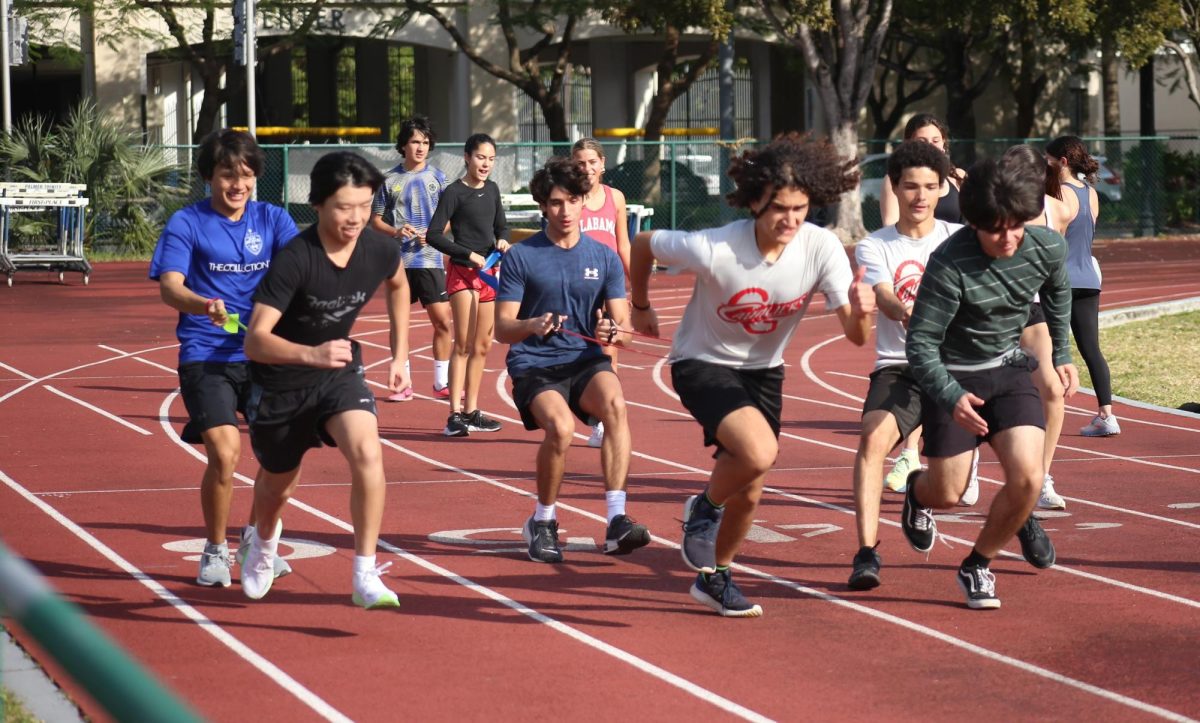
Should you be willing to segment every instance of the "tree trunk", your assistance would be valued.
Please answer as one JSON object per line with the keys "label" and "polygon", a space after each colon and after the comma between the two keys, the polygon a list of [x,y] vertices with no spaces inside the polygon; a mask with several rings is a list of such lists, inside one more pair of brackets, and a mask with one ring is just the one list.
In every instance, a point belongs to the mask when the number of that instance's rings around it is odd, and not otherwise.
{"label": "tree trunk", "polygon": [[[1109,138],[1120,137],[1121,129],[1119,86],[1120,60],[1117,54],[1117,46],[1115,35],[1110,31],[1105,31],[1101,39],[1101,89],[1103,113],[1104,135]],[[1123,150],[1121,141],[1107,141],[1105,151],[1111,168],[1121,170]]]}
{"label": "tree trunk", "polygon": [[[560,143],[566,143],[570,141],[566,119],[566,111],[559,95],[551,95],[543,93],[542,98],[535,97],[541,110],[549,131],[551,142]],[[555,147],[555,153],[559,152],[560,148]]]}
{"label": "tree trunk", "polygon": [[1032,137],[1036,111],[1048,81],[1048,76],[1043,72],[1039,72],[1042,66],[1033,37],[1036,32],[1036,26],[1031,27],[1023,22],[1021,26],[1020,51],[1020,67],[1018,71],[1014,91],[1017,104],[1015,137],[1023,139]]}
{"label": "tree trunk", "polygon": [[958,166],[967,167],[975,161],[976,151],[974,141],[977,131],[973,102],[977,95],[969,85],[967,79],[970,68],[968,44],[965,37],[961,33],[950,32],[943,34],[946,72],[945,77],[945,89],[947,106],[946,119],[951,139],[973,141],[950,146],[951,153]]}
{"label": "tree trunk", "polygon": [[[845,245],[856,243],[867,235],[863,222],[860,188],[856,186],[842,195],[838,203],[835,226],[831,229]],[[831,142],[843,158],[856,158],[858,154],[858,133],[856,119],[843,119],[835,124],[831,122]]]}
{"label": "tree trunk", "polygon": [[198,145],[205,136],[217,129],[221,107],[225,102],[225,95],[220,86],[220,71],[214,72],[209,68],[200,67],[204,90],[202,102],[196,117],[196,124],[191,143]]}

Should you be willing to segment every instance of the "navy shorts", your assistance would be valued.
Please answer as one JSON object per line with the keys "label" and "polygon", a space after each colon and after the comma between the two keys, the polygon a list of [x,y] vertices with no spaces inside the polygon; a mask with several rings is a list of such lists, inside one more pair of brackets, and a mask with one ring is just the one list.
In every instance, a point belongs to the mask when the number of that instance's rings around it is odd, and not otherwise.
{"label": "navy shorts", "polygon": [[329,370],[317,384],[299,389],[285,390],[264,389],[260,384],[252,384],[247,410],[251,441],[254,452],[263,468],[272,473],[282,473],[296,469],[309,449],[326,445],[336,447],[336,441],[324,430],[327,420],[338,413],[354,410],[365,410],[377,415],[374,394],[368,389],[361,361],[356,355],[354,362],[340,369]]}
{"label": "navy shorts", "polygon": [[513,377],[513,400],[527,431],[540,428],[530,410],[533,399],[543,392],[549,390],[556,392],[565,400],[573,414],[585,424],[594,425],[599,421],[583,410],[578,404],[589,383],[596,374],[613,371],[610,358],[603,356],[574,362],[531,370],[519,377]]}
{"label": "navy shorts", "polygon": [[716,446],[719,452],[721,447],[716,437],[717,430],[726,416],[742,407],[753,406],[762,413],[777,439],[781,428],[783,366],[763,369],[739,369],[697,360],[680,360],[671,365],[672,383],[682,403],[703,428],[705,446]]}
{"label": "navy shorts", "polygon": [[1045,429],[1045,420],[1041,399],[1032,381],[1031,372],[1037,369],[1037,359],[1020,354],[1000,367],[977,371],[963,372],[950,372],[966,390],[985,400],[985,404],[974,409],[987,422],[989,434],[979,438],[954,421],[951,413],[938,406],[930,397],[922,395],[922,415],[924,444],[923,451],[926,456],[939,458],[952,457],[975,448],[1001,431],[1020,426],[1032,426]]}
{"label": "navy shorts", "polygon": [[248,362],[188,362],[180,365],[178,371],[182,398],[189,417],[181,435],[183,441],[194,444],[202,443],[201,433],[218,426],[238,424],[237,414],[245,412],[250,387]]}
{"label": "navy shorts", "polygon": [[895,418],[902,439],[908,437],[921,423],[922,397],[920,389],[907,364],[897,364],[883,367],[872,372],[867,396],[863,408],[863,416],[869,412],[880,410],[888,412]]}

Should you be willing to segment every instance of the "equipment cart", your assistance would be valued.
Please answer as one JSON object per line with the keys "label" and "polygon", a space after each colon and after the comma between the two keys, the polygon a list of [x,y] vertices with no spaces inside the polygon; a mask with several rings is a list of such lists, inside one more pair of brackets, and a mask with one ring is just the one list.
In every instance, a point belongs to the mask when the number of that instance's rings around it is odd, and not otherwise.
{"label": "equipment cart", "polygon": [[[0,273],[6,277],[8,287],[12,286],[15,273],[19,269],[58,271],[59,282],[63,282],[66,271],[80,272],[85,285],[89,284],[91,267],[84,257],[85,214],[89,199],[84,196],[87,186],[80,184],[54,183],[0,183]],[[16,214],[30,214],[41,213],[45,218],[37,223],[19,223]]]}

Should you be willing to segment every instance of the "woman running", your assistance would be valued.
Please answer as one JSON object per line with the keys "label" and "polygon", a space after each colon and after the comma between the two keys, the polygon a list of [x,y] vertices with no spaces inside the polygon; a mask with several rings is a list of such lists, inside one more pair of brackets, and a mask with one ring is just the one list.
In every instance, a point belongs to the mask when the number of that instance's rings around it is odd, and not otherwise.
{"label": "woman running", "polygon": [[[494,251],[505,252],[509,247],[507,226],[498,186],[488,178],[496,159],[496,142],[486,134],[478,133],[469,137],[464,146],[465,175],[443,190],[429,227],[426,243],[450,257],[451,263],[447,271],[446,290],[450,298],[454,340],[449,366],[449,400],[452,410],[442,434],[448,436],[468,436],[470,432],[496,432],[502,427],[499,422],[484,415],[477,404],[486,358],[493,339],[495,289],[479,278],[481,274],[495,274],[495,269],[483,270],[488,256]],[[447,227],[453,232],[453,240],[445,235]]]}
{"label": "woman running", "polygon": [[1112,411],[1112,394],[1109,367],[1099,347],[1098,318],[1101,288],[1101,275],[1098,263],[1091,254],[1099,208],[1098,195],[1089,182],[1094,182],[1100,164],[1089,155],[1083,141],[1075,136],[1062,136],[1047,144],[1046,155],[1051,166],[1057,171],[1067,211],[1065,235],[1068,243],[1068,273],[1072,289],[1071,331],[1091,377],[1098,404],[1098,414],[1080,432],[1082,436],[1097,437],[1119,435],[1121,430],[1117,418]]}
{"label": "woman running", "polygon": [[[602,183],[605,166],[605,157],[601,144],[591,137],[578,140],[572,147],[572,159],[582,165],[591,183],[591,189],[585,197],[580,219],[580,231],[617,252],[627,278],[629,271],[630,246],[625,198],[622,192]],[[602,422],[598,422],[593,428],[587,444],[591,447],[600,448],[603,441],[604,428]],[[611,359],[613,370],[617,371],[617,350],[615,346],[606,346],[602,348]]]}

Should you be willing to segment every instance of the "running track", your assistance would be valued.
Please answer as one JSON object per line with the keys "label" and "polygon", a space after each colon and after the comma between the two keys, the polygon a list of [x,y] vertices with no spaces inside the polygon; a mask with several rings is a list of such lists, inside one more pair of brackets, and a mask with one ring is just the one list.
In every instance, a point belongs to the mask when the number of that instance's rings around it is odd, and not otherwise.
{"label": "running track", "polygon": [[[259,603],[245,600],[237,584],[225,590],[195,587],[200,454],[175,436],[186,414],[176,392],[174,322],[140,264],[100,264],[89,287],[23,271],[0,298],[0,537],[204,715],[215,720],[475,720],[555,715],[567,720],[824,719],[1199,719],[1200,550],[1200,418],[1146,409],[1120,408],[1124,435],[1098,441],[1077,436],[1095,401],[1084,394],[1071,400],[1054,472],[1069,509],[1045,522],[1058,547],[1058,566],[1038,573],[1021,560],[1016,545],[993,565],[1003,606],[999,612],[967,611],[952,575],[997,488],[998,464],[985,451],[981,504],[940,518],[946,540],[926,558],[909,549],[897,527],[900,497],[885,498],[881,531],[884,586],[864,594],[844,587],[855,543],[849,475],[871,352],[838,339],[834,319],[818,311],[804,321],[790,352],[781,451],[737,576],[748,596],[766,609],[761,620],[724,620],[697,606],[686,593],[692,579],[676,552],[682,502],[699,488],[710,464],[696,427],[672,395],[667,370],[653,357],[624,352],[622,373],[634,437],[629,511],[656,533],[655,544],[626,558],[603,557],[604,508],[597,451],[587,448],[581,433],[569,459],[558,518],[572,547],[559,567],[529,562],[517,531],[532,509],[531,479],[538,434],[523,432],[511,406],[500,344],[489,360],[482,407],[508,422],[500,433],[453,440],[440,437],[447,406],[429,398],[428,323],[415,324],[415,401],[379,406],[389,488],[380,559],[395,561],[387,578],[403,599],[400,611],[363,612],[349,604],[351,534],[346,467],[334,449],[309,453],[297,497],[284,516],[296,571]],[[1107,308],[1200,296],[1200,243],[1113,243],[1101,248]],[[383,379],[387,320],[377,298],[355,327],[376,383]],[[651,293],[668,333],[688,297],[684,279],[658,275]],[[246,443],[230,536],[247,514],[255,465]]]}

